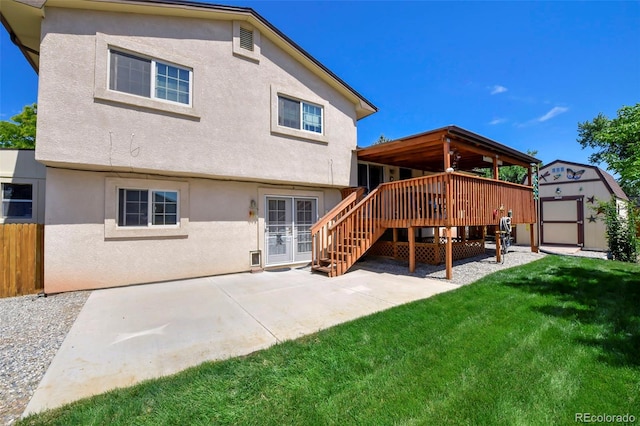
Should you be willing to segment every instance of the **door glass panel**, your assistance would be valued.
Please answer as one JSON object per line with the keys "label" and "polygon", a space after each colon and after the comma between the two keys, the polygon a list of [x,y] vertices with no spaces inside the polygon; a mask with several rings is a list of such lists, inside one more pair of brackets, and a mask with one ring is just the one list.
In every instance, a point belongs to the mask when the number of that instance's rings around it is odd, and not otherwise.
{"label": "door glass panel", "polygon": [[295,260],[298,261],[310,260],[310,256],[312,248],[312,238],[310,228],[315,222],[317,219],[317,208],[315,199],[296,199],[295,204],[296,210],[295,215],[296,219],[295,228],[296,235],[295,250]]}
{"label": "door glass panel", "polygon": [[377,166],[369,165],[369,189],[370,191],[374,189],[380,185],[383,181],[383,166]]}
{"label": "door glass panel", "polygon": [[273,264],[290,262],[292,259],[292,251],[291,246],[292,242],[291,227],[292,218],[291,213],[291,199],[281,199],[269,198],[267,201],[268,212],[267,210],[266,241],[267,264]]}
{"label": "door glass panel", "polygon": [[358,186],[368,188],[368,165],[366,164],[358,164]]}

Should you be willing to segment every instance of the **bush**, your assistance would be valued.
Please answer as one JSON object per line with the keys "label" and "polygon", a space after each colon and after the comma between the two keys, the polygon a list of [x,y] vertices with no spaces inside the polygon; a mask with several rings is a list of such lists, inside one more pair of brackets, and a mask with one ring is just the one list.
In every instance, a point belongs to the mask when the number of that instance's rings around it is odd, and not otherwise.
{"label": "bush", "polygon": [[604,214],[604,221],[606,225],[609,250],[612,257],[615,260],[634,263],[638,262],[638,242],[637,227],[640,222],[639,215],[635,207],[632,203],[626,203],[626,216],[621,215],[616,201],[613,197],[609,202],[599,204],[598,211]]}

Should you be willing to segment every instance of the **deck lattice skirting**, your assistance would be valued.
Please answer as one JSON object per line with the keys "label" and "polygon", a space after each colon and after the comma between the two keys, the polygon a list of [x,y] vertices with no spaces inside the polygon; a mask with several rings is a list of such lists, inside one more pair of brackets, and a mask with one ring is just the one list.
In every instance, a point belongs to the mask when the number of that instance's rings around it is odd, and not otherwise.
{"label": "deck lattice skirting", "polygon": [[[409,260],[409,242],[378,241],[367,251],[367,255],[386,257],[402,260]],[[416,243],[416,262],[436,265],[444,263],[445,259],[445,246],[442,244],[437,245],[433,243]],[[453,259],[458,260],[479,255],[484,254],[485,250],[484,245],[484,240],[469,240],[462,242],[453,242]]]}

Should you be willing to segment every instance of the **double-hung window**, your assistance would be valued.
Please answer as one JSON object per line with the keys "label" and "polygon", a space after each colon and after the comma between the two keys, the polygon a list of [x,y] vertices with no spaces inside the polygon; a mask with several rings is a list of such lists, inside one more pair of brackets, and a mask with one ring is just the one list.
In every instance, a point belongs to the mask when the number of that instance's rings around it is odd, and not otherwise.
{"label": "double-hung window", "polygon": [[170,64],[154,59],[139,56],[115,50],[110,50],[109,89],[144,97],[191,105],[192,69]]}
{"label": "double-hung window", "polygon": [[2,201],[2,217],[9,219],[29,219],[33,218],[33,188],[32,184],[1,183]]}
{"label": "double-hung window", "polygon": [[306,102],[296,100],[281,96],[278,96],[278,125],[291,128],[322,134],[323,112],[323,107]]}
{"label": "double-hung window", "polygon": [[170,191],[146,189],[136,189],[120,188],[118,194],[118,226],[127,227],[145,227],[156,226],[177,225],[179,221],[178,209],[179,195],[178,191]]}

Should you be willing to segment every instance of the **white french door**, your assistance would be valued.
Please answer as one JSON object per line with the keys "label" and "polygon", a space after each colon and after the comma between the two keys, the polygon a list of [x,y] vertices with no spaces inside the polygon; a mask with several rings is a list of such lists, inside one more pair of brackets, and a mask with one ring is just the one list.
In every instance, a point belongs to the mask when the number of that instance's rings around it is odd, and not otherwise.
{"label": "white french door", "polygon": [[277,196],[266,196],[265,239],[266,264],[269,265],[290,263],[307,261],[311,259],[311,245],[312,247],[310,228],[317,220],[317,200],[312,198]]}

